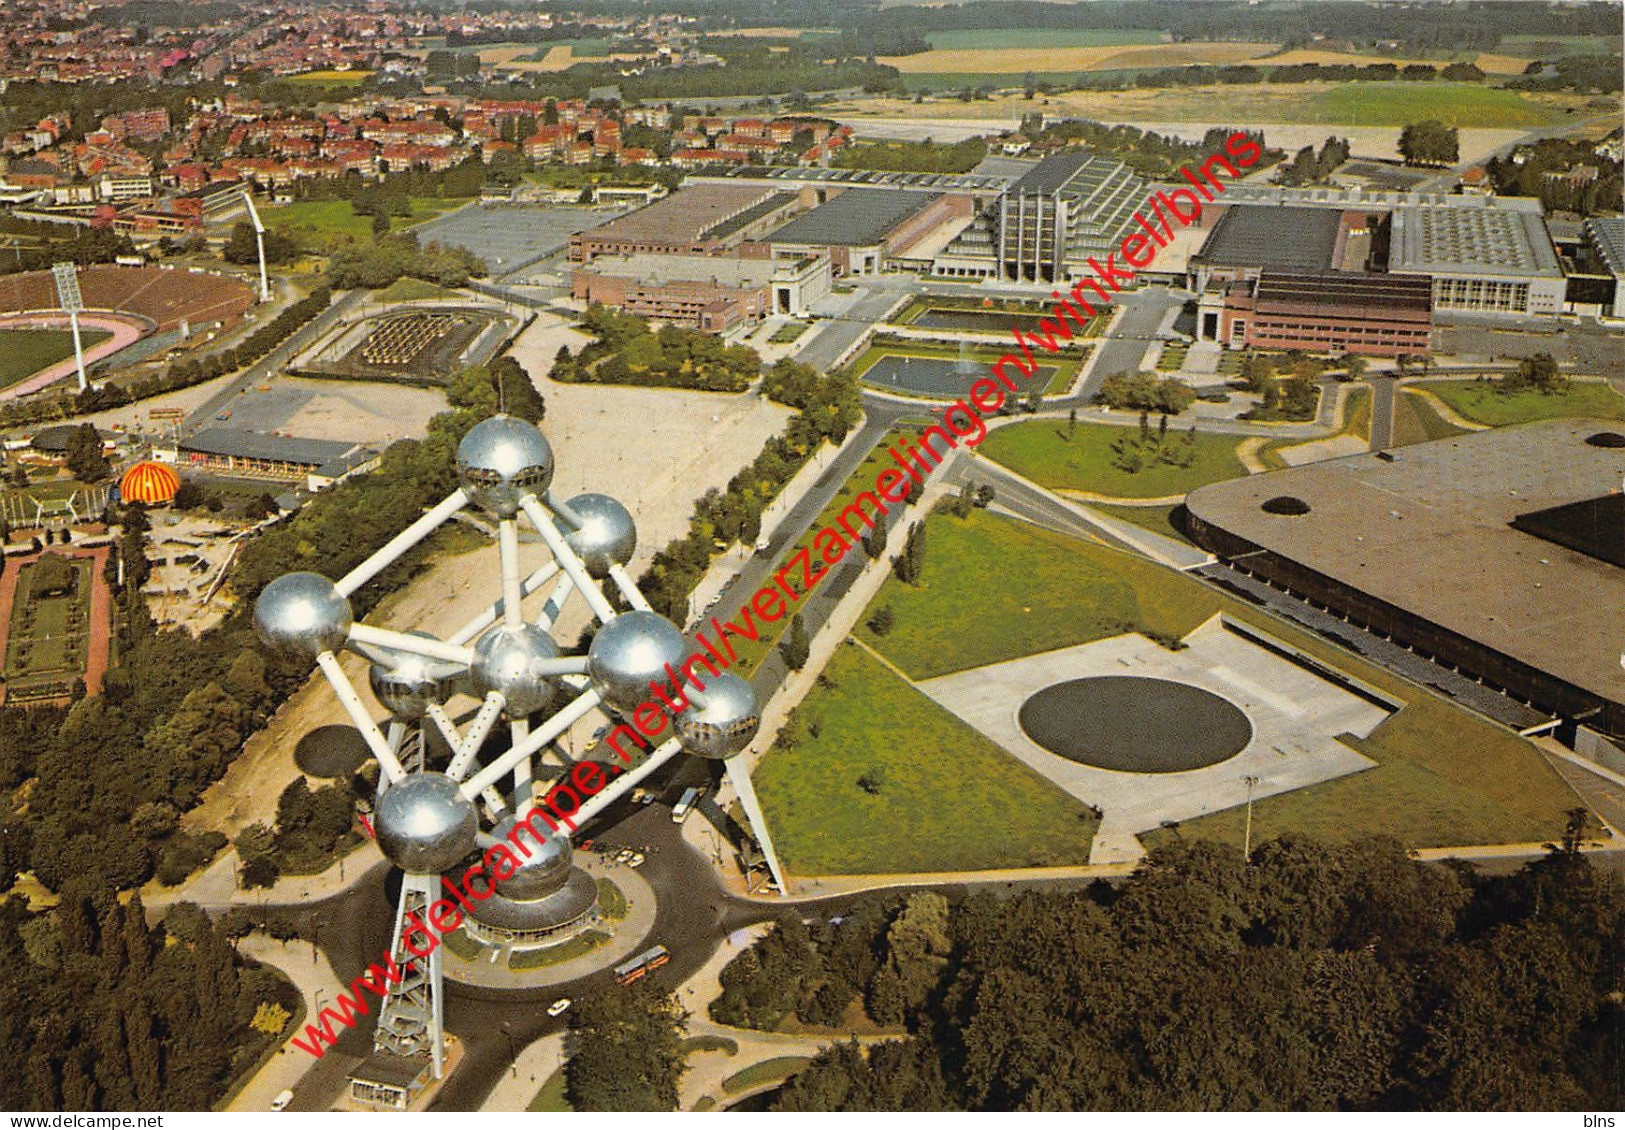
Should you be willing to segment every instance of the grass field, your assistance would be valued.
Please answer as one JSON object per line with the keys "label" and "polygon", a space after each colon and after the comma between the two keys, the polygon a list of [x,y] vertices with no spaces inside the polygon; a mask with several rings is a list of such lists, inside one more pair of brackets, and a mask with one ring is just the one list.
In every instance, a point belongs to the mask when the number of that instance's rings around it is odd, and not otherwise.
{"label": "grass field", "polygon": [[1598,36],[1505,36],[1497,44],[1497,51],[1526,58],[1553,57],[1562,54],[1617,54],[1621,48],[1618,37]]}
{"label": "grass field", "polygon": [[315,84],[341,86],[354,86],[365,82],[374,72],[366,70],[337,71],[333,70],[322,70],[303,73],[287,77],[286,81],[298,84]]}
{"label": "grass field", "polygon": [[912,55],[883,57],[877,60],[907,75],[974,73],[1020,77],[1029,72],[1093,71],[1181,66],[1192,64],[1232,64],[1258,59],[1276,49],[1276,44],[1260,43],[1197,43],[1129,45],[1044,45],[1041,51],[1030,46],[936,49]]}
{"label": "grass field", "polygon": [[1140,628],[1161,636],[1183,636],[1212,614],[1212,601],[1196,585],[1160,585],[1167,572],[1148,560],[978,510],[964,520],[939,514],[928,519],[925,566],[920,585],[907,585],[891,576],[873,602],[893,607],[896,627],[882,639],[860,624],[858,635],[916,680],[1116,635]]}
{"label": "grass field", "polygon": [[775,344],[787,344],[798,340],[810,327],[811,323],[792,321],[786,323],[778,328],[770,335],[769,342]]}
{"label": "grass field", "polygon": [[1424,120],[1437,120],[1454,127],[1538,126],[1561,116],[1513,91],[1467,83],[1433,82],[1362,82],[1334,85],[1310,98],[1312,115],[1302,120],[1352,125],[1393,126]]}
{"label": "grass field", "polygon": [[596,883],[599,909],[604,918],[619,919],[625,916],[627,909],[627,901],[624,895],[612,881],[606,878],[599,878]]}
{"label": "grass field", "polygon": [[[1188,468],[1158,463],[1131,474],[1113,465],[1112,442],[1124,436],[1136,437],[1136,430],[1107,425],[1079,423],[1069,441],[1067,421],[1045,419],[1007,425],[993,431],[979,448],[981,454],[1048,488],[1082,490],[1119,498],[1156,498],[1181,495],[1205,484],[1244,475],[1246,470],[1236,457],[1237,437],[1197,432],[1194,464]],[[1171,446],[1188,426],[1171,419],[1168,433]]]}
{"label": "grass field", "polygon": [[1625,419],[1625,398],[1603,381],[1571,381],[1561,393],[1546,394],[1535,391],[1503,394],[1495,381],[1461,381],[1435,380],[1415,383],[1412,387],[1421,388],[1437,396],[1462,416],[1482,424],[1498,426],[1556,418],[1589,417],[1608,419]]}
{"label": "grass field", "polygon": [[[72,357],[74,353],[71,331],[51,329],[0,329],[0,388],[8,387],[58,362]],[[81,344],[86,351],[110,337],[111,333],[101,330],[81,329]]]}
{"label": "grass field", "polygon": [[509,970],[520,970],[545,967],[563,963],[586,954],[611,940],[609,935],[596,930],[588,930],[562,943],[538,949],[528,949],[511,953],[508,960]]}
{"label": "grass field", "polygon": [[1097,821],[1088,810],[921,693],[854,643],[838,647],[820,682],[797,709],[783,740],[763,758],[754,780],[781,855],[795,874],[874,874],[971,870],[1086,861]]}
{"label": "grass field", "polygon": [[1129,523],[1158,534],[1194,545],[1181,526],[1175,524],[1175,514],[1183,511],[1183,504],[1146,506],[1121,505],[1090,503],[1089,507],[1109,516]]}
{"label": "grass field", "polygon": [[1153,30],[1017,28],[934,31],[924,37],[934,50],[960,51],[996,49],[1048,50],[1059,47],[1102,47],[1158,44],[1163,41],[1163,33]]}
{"label": "grass field", "polygon": [[526,1112],[559,1113],[574,1112],[566,1097],[566,1078],[564,1069],[560,1068],[548,1077],[526,1108]]}
{"label": "grass field", "polygon": [[[356,214],[349,200],[297,202],[267,211],[264,216],[265,222],[273,229],[305,239],[314,251],[325,252],[345,243],[366,243],[372,240],[372,216]],[[467,202],[466,198],[411,197],[411,216],[391,218],[393,231],[434,218]]]}
{"label": "grass field", "polygon": [[430,299],[460,298],[457,292],[422,280],[408,277],[402,277],[388,287],[374,294],[371,301],[379,303],[396,303]]}
{"label": "grass field", "polygon": [[723,1090],[731,1094],[743,1092],[770,1083],[780,1083],[797,1073],[811,1061],[811,1057],[790,1055],[772,1058],[753,1065],[724,1079]]}
{"label": "grass field", "polygon": [[[1534,747],[1516,735],[1313,636],[1175,572],[1128,554],[1064,538],[979,512],[966,525],[946,516],[931,519],[923,587],[915,590],[890,579],[874,601],[894,608],[895,628],[879,641],[862,628],[859,634],[917,679],[1116,634],[1121,624],[1138,622],[1180,636],[1217,611],[1226,612],[1383,691],[1405,706],[1354,747],[1379,764],[1367,771],[1257,803],[1254,815],[1254,840],[1292,829],[1343,838],[1382,832],[1418,847],[1546,840],[1561,835],[1566,811],[1580,803]],[[1186,823],[1182,833],[1240,839],[1242,812],[1234,810]],[[849,741],[875,741],[860,732]],[[884,722],[873,733],[892,732]]]}

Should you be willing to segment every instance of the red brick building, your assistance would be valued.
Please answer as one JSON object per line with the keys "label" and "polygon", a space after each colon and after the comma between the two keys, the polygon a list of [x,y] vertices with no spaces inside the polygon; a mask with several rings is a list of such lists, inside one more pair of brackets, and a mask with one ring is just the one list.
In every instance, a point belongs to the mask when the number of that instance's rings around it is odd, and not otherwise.
{"label": "red brick building", "polygon": [[1304,274],[1264,271],[1256,278],[1212,285],[1199,301],[1198,336],[1232,348],[1345,352],[1384,357],[1429,352],[1432,327],[1432,285],[1426,277],[1337,273]]}

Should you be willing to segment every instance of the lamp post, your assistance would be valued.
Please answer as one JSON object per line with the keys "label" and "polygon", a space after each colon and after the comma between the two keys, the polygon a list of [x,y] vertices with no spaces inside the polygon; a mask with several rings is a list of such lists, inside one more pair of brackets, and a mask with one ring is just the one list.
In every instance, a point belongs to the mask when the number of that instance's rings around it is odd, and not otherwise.
{"label": "lamp post", "polygon": [[517,1080],[517,1055],[509,1021],[504,1021],[499,1025],[508,1043],[510,1055],[510,1061],[512,1077]]}
{"label": "lamp post", "polygon": [[1260,777],[1249,775],[1243,778],[1247,788],[1246,814],[1244,832],[1244,863],[1250,858],[1250,844],[1254,788],[1260,783]]}

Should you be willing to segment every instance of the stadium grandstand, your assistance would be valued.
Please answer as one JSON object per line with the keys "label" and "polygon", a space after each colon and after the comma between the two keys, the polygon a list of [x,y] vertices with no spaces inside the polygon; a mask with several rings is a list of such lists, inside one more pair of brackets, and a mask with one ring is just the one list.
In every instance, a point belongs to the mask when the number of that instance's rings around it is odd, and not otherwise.
{"label": "stadium grandstand", "polygon": [[[252,287],[232,277],[214,273],[151,267],[101,266],[81,267],[78,277],[85,310],[131,314],[152,324],[152,332],[161,333],[186,325],[194,329],[210,323],[235,324],[256,301]],[[0,312],[44,313],[58,311],[59,305],[51,271],[35,271],[0,277]]]}

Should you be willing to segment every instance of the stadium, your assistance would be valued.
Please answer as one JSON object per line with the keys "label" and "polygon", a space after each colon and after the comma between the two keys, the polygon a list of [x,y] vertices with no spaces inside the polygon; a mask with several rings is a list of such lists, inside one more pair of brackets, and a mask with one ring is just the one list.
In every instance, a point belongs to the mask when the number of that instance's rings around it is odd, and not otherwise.
{"label": "stadium", "polygon": [[[79,319],[86,340],[85,363],[88,367],[140,344],[143,356],[204,330],[234,326],[256,301],[252,287],[232,277],[209,272],[151,267],[91,266],[77,272],[85,311]],[[21,397],[45,388],[74,372],[72,343],[63,332],[68,321],[61,310],[51,272],[38,271],[0,277],[0,356],[9,356],[14,363],[0,373],[0,400]]]}

